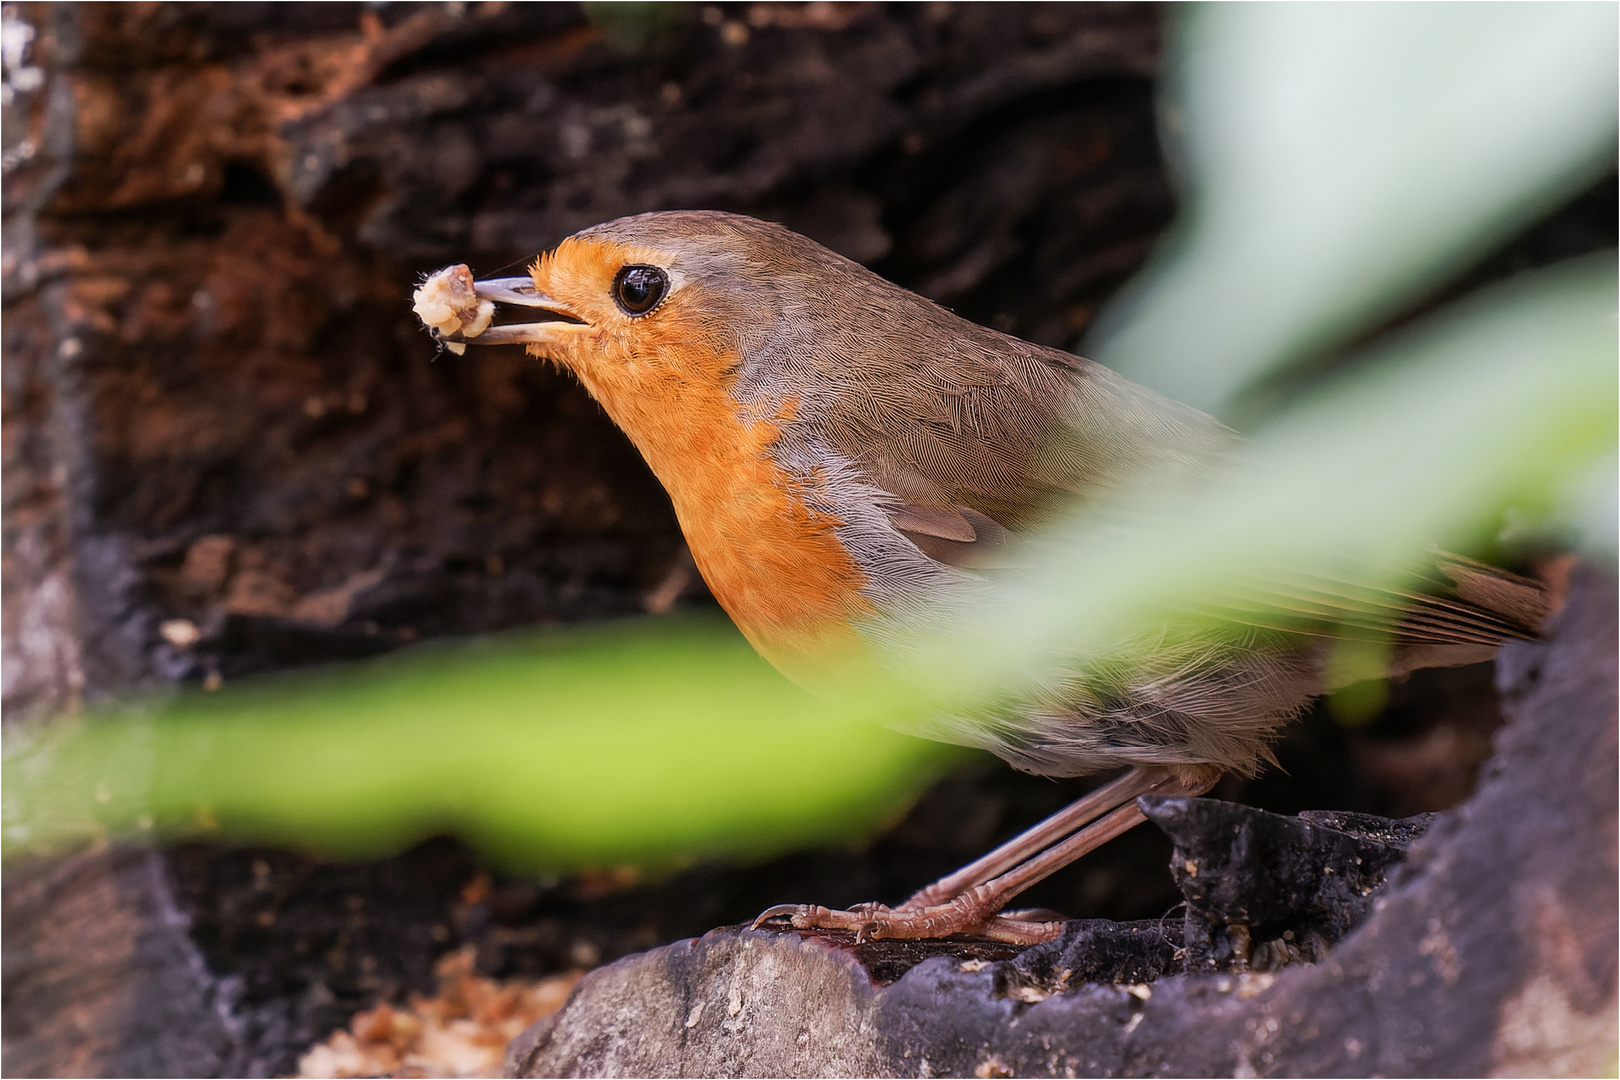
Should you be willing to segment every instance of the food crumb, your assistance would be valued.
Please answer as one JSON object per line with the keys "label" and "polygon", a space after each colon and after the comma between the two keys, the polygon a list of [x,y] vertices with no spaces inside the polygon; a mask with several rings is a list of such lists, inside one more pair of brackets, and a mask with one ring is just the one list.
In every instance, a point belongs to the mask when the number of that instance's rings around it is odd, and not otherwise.
{"label": "food crumb", "polygon": [[[463,339],[475,338],[487,329],[493,318],[495,307],[493,301],[481,299],[476,295],[474,279],[469,267],[464,264],[456,264],[434,272],[413,292],[413,311],[440,341],[459,335]],[[460,342],[445,342],[452,345]]]}
{"label": "food crumb", "polygon": [[355,1015],[348,1029],[338,1031],[300,1058],[298,1077],[499,1077],[508,1042],[534,1022],[561,1009],[583,972],[573,971],[537,981],[515,980],[502,984],[474,974],[471,946],[447,955],[435,969],[440,981],[436,997],[412,995],[408,1006],[381,1005]]}

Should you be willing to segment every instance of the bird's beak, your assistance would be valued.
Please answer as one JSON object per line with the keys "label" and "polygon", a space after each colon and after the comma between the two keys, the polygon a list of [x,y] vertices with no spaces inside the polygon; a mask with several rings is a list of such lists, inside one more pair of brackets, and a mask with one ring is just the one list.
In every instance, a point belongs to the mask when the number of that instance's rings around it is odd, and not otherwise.
{"label": "bird's beak", "polygon": [[[463,354],[466,344],[554,344],[559,330],[586,324],[553,298],[538,290],[529,276],[509,277],[474,281],[468,268],[463,265],[444,268],[427,279],[414,295],[416,313],[433,334],[450,351]],[[531,317],[518,321],[496,321],[512,313],[514,308],[530,309],[522,313]]]}
{"label": "bird's beak", "polygon": [[476,337],[476,344],[541,343],[550,342],[559,325],[580,325],[584,321],[569,312],[562,304],[536,288],[531,277],[522,276],[475,281],[474,294],[482,301],[490,301],[495,305],[493,320],[499,320],[503,314],[502,306],[532,309],[535,317],[508,323],[494,321]]}

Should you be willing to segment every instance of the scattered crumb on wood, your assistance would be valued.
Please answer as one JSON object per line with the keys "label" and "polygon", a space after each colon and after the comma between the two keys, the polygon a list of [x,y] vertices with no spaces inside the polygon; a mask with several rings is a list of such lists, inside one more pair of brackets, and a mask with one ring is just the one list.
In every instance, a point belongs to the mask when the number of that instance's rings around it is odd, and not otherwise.
{"label": "scattered crumb on wood", "polygon": [[574,971],[537,981],[516,980],[502,984],[474,974],[471,947],[451,953],[436,967],[440,982],[438,994],[428,999],[413,994],[408,1006],[398,1007],[387,1004],[356,1014],[348,1029],[339,1031],[307,1052],[299,1062],[299,1077],[499,1077],[507,1043],[531,1024],[561,1008],[583,972]]}

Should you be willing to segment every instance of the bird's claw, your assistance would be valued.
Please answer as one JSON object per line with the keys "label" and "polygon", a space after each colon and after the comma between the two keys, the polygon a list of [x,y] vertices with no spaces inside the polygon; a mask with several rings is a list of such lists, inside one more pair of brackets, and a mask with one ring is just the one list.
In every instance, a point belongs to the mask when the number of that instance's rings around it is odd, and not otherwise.
{"label": "bird's claw", "polygon": [[788,917],[790,921],[794,915],[806,906],[797,904],[778,904],[770,907],[761,912],[752,922],[749,928],[756,931],[765,923],[776,918]]}
{"label": "bird's claw", "polygon": [[751,929],[757,929],[769,920],[786,917],[795,930],[838,930],[855,931],[858,941],[864,941],[868,933],[878,929],[884,921],[883,916],[891,910],[884,905],[870,902],[854,905],[848,910],[831,909],[819,905],[797,904],[782,904],[773,906],[760,913],[751,924]]}

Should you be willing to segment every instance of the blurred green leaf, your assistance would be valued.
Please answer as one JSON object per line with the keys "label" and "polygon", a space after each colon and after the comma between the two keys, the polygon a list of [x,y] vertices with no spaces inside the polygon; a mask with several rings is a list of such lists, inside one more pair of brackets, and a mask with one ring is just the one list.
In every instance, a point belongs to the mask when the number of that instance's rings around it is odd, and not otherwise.
{"label": "blurred green leaf", "polygon": [[7,731],[4,783],[6,851],[50,848],[151,829],[166,836],[222,830],[233,839],[299,844],[350,855],[385,852],[441,830],[458,833],[510,865],[560,868],[622,861],[655,862],[707,854],[757,854],[797,843],[858,838],[905,805],[950,758],[950,751],[878,728],[857,699],[831,711],[782,679],[727,625],[715,619],[669,619],[570,631],[517,634],[470,643],[426,646],[361,665],[254,680],[36,732]]}
{"label": "blurred green leaf", "polygon": [[1188,206],[1151,266],[1099,322],[1088,355],[1174,398],[1216,414],[1227,414],[1241,388],[1291,362],[1330,347],[1400,309],[1614,166],[1620,13],[1614,4],[1429,4],[1193,4],[1176,25],[1168,68],[1164,135],[1183,172]]}

